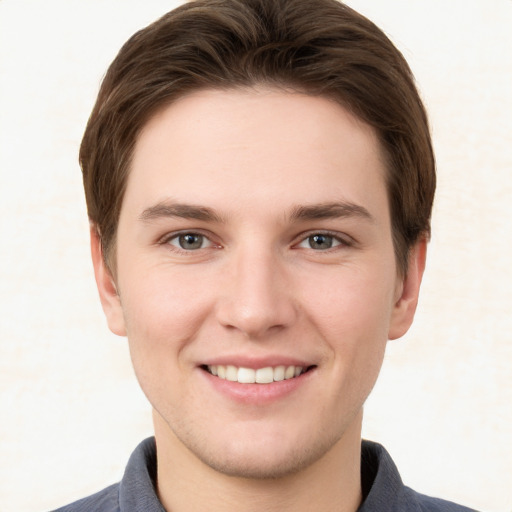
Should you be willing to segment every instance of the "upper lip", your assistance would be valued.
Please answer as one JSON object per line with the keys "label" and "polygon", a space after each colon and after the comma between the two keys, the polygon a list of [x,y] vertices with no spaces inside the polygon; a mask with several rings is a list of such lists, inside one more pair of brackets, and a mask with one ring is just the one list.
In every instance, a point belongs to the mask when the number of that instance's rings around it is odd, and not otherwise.
{"label": "upper lip", "polygon": [[209,358],[201,362],[200,366],[216,366],[221,365],[225,366],[230,365],[237,367],[256,369],[268,367],[287,366],[298,366],[306,368],[314,365],[313,361],[282,355],[270,355],[262,357],[257,357],[237,354],[239,355],[225,355]]}

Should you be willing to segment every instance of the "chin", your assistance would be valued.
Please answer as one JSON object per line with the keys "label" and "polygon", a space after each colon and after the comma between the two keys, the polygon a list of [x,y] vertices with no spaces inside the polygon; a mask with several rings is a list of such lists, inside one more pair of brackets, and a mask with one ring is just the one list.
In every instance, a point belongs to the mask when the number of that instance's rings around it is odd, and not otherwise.
{"label": "chin", "polygon": [[267,437],[268,443],[263,436],[258,439],[248,442],[247,438],[235,441],[226,441],[227,447],[215,451],[210,443],[208,447],[188,446],[189,450],[193,452],[197,458],[213,470],[230,477],[261,480],[270,479],[279,479],[302,471],[315,463],[329,452],[340,438],[335,436],[318,438],[313,445],[311,439],[293,440],[289,437],[283,440],[280,436]]}

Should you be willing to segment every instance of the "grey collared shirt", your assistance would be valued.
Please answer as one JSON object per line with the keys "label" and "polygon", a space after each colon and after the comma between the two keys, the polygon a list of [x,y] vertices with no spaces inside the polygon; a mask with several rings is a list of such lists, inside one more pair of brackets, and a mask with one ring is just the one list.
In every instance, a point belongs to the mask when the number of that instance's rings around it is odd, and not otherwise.
{"label": "grey collared shirt", "polygon": [[[403,485],[398,471],[389,454],[381,445],[368,441],[362,441],[361,474],[364,500],[357,512],[476,512],[471,509],[443,500],[422,495]],[[154,438],[148,438],[138,445],[130,458],[121,482],[110,486],[95,494],[54,511],[55,512],[166,512],[156,494],[156,448]]]}

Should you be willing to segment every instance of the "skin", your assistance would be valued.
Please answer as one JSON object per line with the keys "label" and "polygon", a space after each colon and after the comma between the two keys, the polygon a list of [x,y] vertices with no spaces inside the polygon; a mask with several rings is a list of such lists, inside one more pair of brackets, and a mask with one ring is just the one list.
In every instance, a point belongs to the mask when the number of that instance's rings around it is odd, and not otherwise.
{"label": "skin", "polygon": [[[115,280],[104,264],[96,231],[92,226],[92,253],[100,296],[110,328],[115,334],[127,335],[136,375],[153,408],[158,458],[158,491],[165,508],[174,512],[202,510],[356,510],[361,501],[360,470],[360,444],[362,408],[380,370],[387,340],[402,336],[412,323],[424,266],[425,241],[412,248],[407,277],[398,275],[393,248],[383,160],[375,131],[329,99],[263,88],[239,91],[203,91],[184,97],[155,115],[143,129],[137,142],[118,225]],[[277,384],[228,385],[228,392],[217,386],[219,379],[206,372],[203,365],[230,363],[240,366],[274,365],[286,359],[311,368],[286,393],[274,392]]]}

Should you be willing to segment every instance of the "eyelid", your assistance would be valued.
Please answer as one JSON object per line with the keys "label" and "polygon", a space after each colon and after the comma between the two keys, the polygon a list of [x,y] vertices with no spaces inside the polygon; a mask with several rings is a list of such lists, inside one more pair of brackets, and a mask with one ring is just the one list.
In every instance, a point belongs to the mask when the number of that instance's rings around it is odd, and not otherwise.
{"label": "eyelid", "polygon": [[[195,252],[199,251],[203,249],[208,249],[212,247],[220,248],[222,246],[213,240],[213,235],[211,232],[200,229],[180,229],[182,230],[175,231],[168,233],[158,239],[157,244],[160,245],[166,245],[171,246],[173,250],[180,251],[184,253],[188,253]],[[195,251],[191,251],[183,249],[174,245],[170,245],[170,241],[179,237],[186,234],[199,235],[205,238],[209,243],[208,247],[204,247]]]}
{"label": "eyelid", "polygon": [[[291,244],[292,248],[296,248],[310,237],[316,235],[330,236],[339,243],[330,249],[323,251],[315,251],[318,252],[329,252],[329,250],[335,250],[339,247],[348,247],[355,246],[357,242],[350,235],[336,231],[318,229],[316,230],[312,229],[302,233],[295,237],[295,241]],[[209,241],[209,246],[201,249],[207,249],[213,247],[220,248],[223,246],[214,240],[215,236],[209,231],[201,229],[182,229],[168,233],[167,233],[157,240],[157,245],[170,245],[169,242],[178,237],[185,234],[194,234],[202,236]],[[202,250],[192,251],[188,251],[172,245],[173,250],[180,251],[187,253],[196,252]]]}
{"label": "eyelid", "polygon": [[327,252],[330,250],[335,250],[340,247],[350,247],[356,245],[356,241],[350,236],[345,233],[341,233],[337,231],[323,230],[309,230],[306,232],[301,233],[298,237],[296,237],[297,242],[293,243],[293,247],[298,247],[310,237],[316,235],[328,236],[340,243],[329,249],[322,251],[315,251],[318,252]]}

